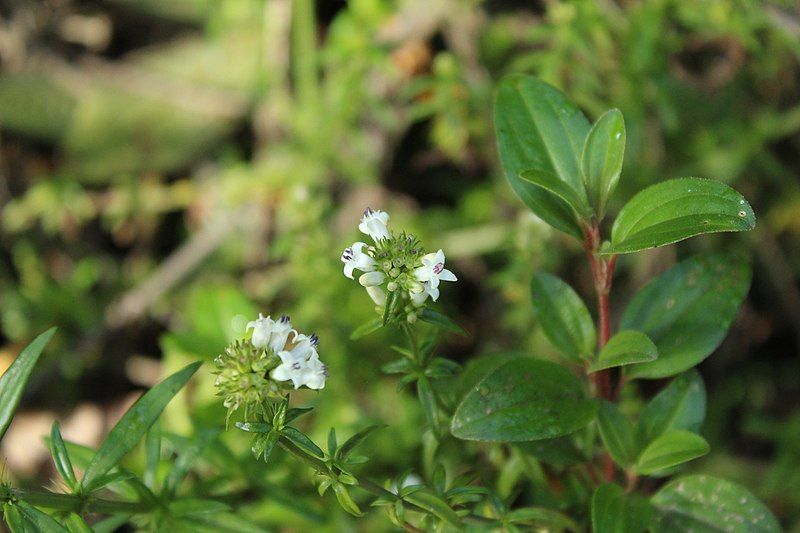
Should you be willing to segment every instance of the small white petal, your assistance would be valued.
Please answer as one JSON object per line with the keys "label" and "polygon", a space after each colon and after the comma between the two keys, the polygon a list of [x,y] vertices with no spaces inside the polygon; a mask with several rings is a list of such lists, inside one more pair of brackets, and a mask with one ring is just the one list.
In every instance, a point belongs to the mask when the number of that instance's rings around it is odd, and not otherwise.
{"label": "small white petal", "polygon": [[454,273],[447,269],[443,269],[441,273],[439,274],[439,278],[440,280],[449,281],[457,281],[457,278]]}
{"label": "small white petal", "polygon": [[424,290],[418,293],[409,292],[411,299],[415,306],[422,306],[429,296],[427,292]]}

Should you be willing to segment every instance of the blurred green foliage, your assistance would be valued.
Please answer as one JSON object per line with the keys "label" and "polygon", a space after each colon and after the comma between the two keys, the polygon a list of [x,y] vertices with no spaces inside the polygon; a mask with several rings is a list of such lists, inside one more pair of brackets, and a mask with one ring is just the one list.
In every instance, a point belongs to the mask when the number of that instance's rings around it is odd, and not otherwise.
{"label": "blurred green foliage", "polygon": [[[513,196],[498,166],[491,125],[491,96],[496,79],[510,72],[531,73],[561,88],[594,119],[605,109],[617,106],[625,115],[628,143],[618,198],[666,178],[693,175],[734,183],[754,207],[760,225],[751,238],[712,236],[681,245],[676,253],[748,247],[755,263],[754,286],[726,344],[701,369],[709,385],[709,418],[703,431],[713,451],[701,467],[747,483],[791,529],[800,531],[800,424],[796,407],[800,398],[800,216],[800,67],[800,11],[794,2],[743,0],[522,1],[478,0],[312,2],[308,0],[221,0],[62,2],[53,10],[32,0],[19,0],[0,10],[3,31],[17,44],[0,48],[0,182],[2,209],[0,272],[2,334],[6,343],[22,344],[52,324],[61,328],[35,381],[61,374],[59,390],[37,390],[35,402],[67,409],[63,399],[86,396],[81,384],[104,382],[90,397],[105,399],[133,387],[120,370],[127,355],[162,356],[166,375],[194,360],[210,361],[233,337],[231,318],[260,311],[288,314],[317,332],[331,376],[323,395],[308,394],[318,443],[330,425],[350,433],[377,421],[391,424],[366,443],[372,460],[366,468],[379,479],[400,476],[399,464],[430,480],[433,462],[414,463],[421,413],[412,395],[395,393],[393,379],[380,374],[388,332],[351,343],[348,333],[371,316],[365,295],[345,283],[338,254],[355,236],[351,228],[366,205],[383,208],[432,246],[446,249],[462,282],[452,289],[450,312],[472,335],[443,348],[459,361],[515,346],[544,355],[552,350],[531,318],[528,281],[535,268],[555,270],[590,295],[589,272],[574,260],[582,250],[529,214]],[[191,489],[202,495],[233,484],[251,494],[240,512],[266,526],[352,528],[351,518],[311,494],[303,467],[283,458],[267,466],[250,458],[246,440],[229,433],[222,437],[242,469]],[[221,419],[208,367],[198,370],[199,384],[168,407],[164,429],[178,440]],[[676,262],[675,251],[659,251],[621,262],[618,285],[629,294],[651,275]],[[486,461],[512,458],[495,483],[502,498],[514,494],[529,455],[498,446]],[[385,527],[384,518],[371,516],[358,526],[369,532]],[[221,448],[203,458],[209,469],[219,468]],[[68,30],[82,23],[100,36]],[[618,316],[624,302],[612,302]]]}

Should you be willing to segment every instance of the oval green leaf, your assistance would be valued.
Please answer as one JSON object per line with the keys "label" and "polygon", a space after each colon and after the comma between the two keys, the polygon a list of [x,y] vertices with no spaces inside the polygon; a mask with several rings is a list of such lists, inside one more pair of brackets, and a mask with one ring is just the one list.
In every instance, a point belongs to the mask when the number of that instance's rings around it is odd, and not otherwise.
{"label": "oval green leaf", "polygon": [[590,219],[593,214],[589,205],[584,189],[576,190],[553,173],[539,169],[532,169],[520,172],[520,178],[527,182],[542,188],[556,195],[567,203],[581,219]]}
{"label": "oval green leaf", "polygon": [[522,75],[510,75],[501,81],[496,92],[494,120],[500,158],[508,180],[514,191],[535,214],[554,227],[579,239],[583,238],[581,229],[570,206],[560,198],[549,191],[519,178],[520,172],[531,169],[537,169],[552,173],[576,190],[582,188],[580,173],[580,154],[591,125],[580,110],[570,102],[562,92],[548,84],[533,77]]}
{"label": "oval green leaf", "polygon": [[85,472],[82,482],[83,489],[87,493],[92,491],[96,487],[96,483],[118,463],[140,440],[159,416],[169,402],[188,381],[200,366],[201,362],[196,362],[173,374],[149,390],[132,405],[110,432],[105,440],[101,445]]}
{"label": "oval green leaf", "polygon": [[623,207],[612,228],[611,248],[606,253],[629,253],[674,243],[690,237],[706,233],[746,231],[755,228],[755,216],[751,207],[741,194],[723,183],[699,178],[681,178],[664,182],[648,187],[636,195]]}
{"label": "oval green leaf", "polygon": [[520,358],[511,361],[493,371],[469,392],[457,408],[452,420],[451,429],[453,435],[459,439],[502,442],[539,440],[554,438],[571,433],[587,425],[595,416],[598,403],[587,397],[580,380],[563,367],[551,362],[529,358]]}
{"label": "oval green leaf", "polygon": [[621,173],[626,139],[625,123],[621,112],[615,108],[602,115],[592,127],[587,137],[581,156],[581,165],[582,175],[589,202],[599,217],[603,218],[607,199],[615,189]]}
{"label": "oval green leaf", "polygon": [[11,421],[22,396],[25,386],[36,363],[41,353],[56,331],[56,328],[52,328],[41,334],[24,349],[0,378],[0,439],[1,441]]}
{"label": "oval green leaf", "polygon": [[605,369],[615,367],[657,360],[658,354],[657,348],[650,338],[643,333],[632,330],[625,330],[614,335],[602,349],[596,361],[589,366],[589,372],[594,372]]}
{"label": "oval green leaf", "polygon": [[671,430],[656,438],[643,450],[636,463],[635,469],[639,474],[648,475],[692,460],[707,454],[710,448],[707,442],[699,435],[683,430]]}
{"label": "oval green leaf", "polygon": [[726,532],[741,533],[776,533],[782,530],[769,509],[751,493],[742,487],[732,482],[706,475],[690,475],[673,480],[660,489],[651,499],[651,503],[656,507],[657,516],[651,525],[654,533],[663,533],[692,530],[696,533]]}
{"label": "oval green leaf", "polygon": [[621,321],[621,328],[640,331],[648,335],[658,347],[658,357],[655,361],[634,365],[625,370],[628,377],[661,378],[677,374],[695,366],[712,353],[724,338],[750,285],[751,273],[749,265],[737,256],[729,254],[714,254],[691,258],[682,262],[653,280],[638,293],[626,308]]}
{"label": "oval green leaf", "polygon": [[695,432],[699,431],[706,414],[706,391],[700,374],[695,370],[691,370],[677,377],[651,400],[643,410],[638,421],[638,429],[641,443],[649,443],[668,430],[681,429]]}
{"label": "oval green leaf", "polygon": [[531,281],[531,289],[532,301],[535,315],[549,341],[565,356],[572,359],[578,359],[583,356],[587,356],[593,353],[596,340],[596,333],[593,321],[586,306],[581,299],[569,285],[556,276],[542,272],[536,272]]}
{"label": "oval green leaf", "polygon": [[620,412],[615,404],[603,399],[598,412],[598,423],[602,440],[609,453],[616,463],[623,467],[627,468],[635,462],[639,453],[639,449],[634,428],[631,422]]}
{"label": "oval green leaf", "polygon": [[626,494],[623,488],[615,484],[608,483],[602,485],[597,488],[592,498],[591,509],[592,531],[596,533],[637,533],[646,531],[654,515],[654,510],[650,502],[637,494]]}

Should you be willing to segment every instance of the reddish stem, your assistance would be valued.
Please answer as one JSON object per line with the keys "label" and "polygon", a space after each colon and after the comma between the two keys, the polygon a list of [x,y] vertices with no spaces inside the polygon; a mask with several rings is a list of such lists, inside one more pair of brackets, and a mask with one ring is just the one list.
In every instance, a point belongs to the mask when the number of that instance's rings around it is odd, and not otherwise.
{"label": "reddish stem", "polygon": [[[617,255],[612,255],[606,259],[598,253],[601,242],[600,232],[598,223],[594,223],[590,226],[584,226],[584,246],[591,268],[597,297],[599,326],[598,339],[598,349],[602,349],[607,343],[611,336],[610,309],[609,297],[612,284],[613,273],[616,265]],[[616,388],[612,387],[611,370],[606,369],[591,374],[597,396],[609,401],[614,401],[618,395],[621,381]],[[609,454],[605,452],[602,467],[605,480],[611,481],[615,479],[616,471],[614,463]]]}

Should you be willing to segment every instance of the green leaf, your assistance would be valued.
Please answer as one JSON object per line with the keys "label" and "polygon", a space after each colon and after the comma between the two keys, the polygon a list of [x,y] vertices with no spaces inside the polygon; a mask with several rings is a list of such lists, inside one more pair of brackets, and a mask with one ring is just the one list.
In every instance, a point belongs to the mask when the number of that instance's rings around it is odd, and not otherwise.
{"label": "green leaf", "polygon": [[178,456],[164,481],[162,489],[162,493],[168,500],[175,494],[179,485],[189,472],[192,467],[195,466],[201,454],[206,448],[219,434],[220,430],[216,428],[207,428],[197,432],[189,445],[181,447]]}
{"label": "green leaf", "polygon": [[334,458],[338,446],[335,428],[332,427],[329,431],[327,439],[328,455]]}
{"label": "green leaf", "polygon": [[424,308],[419,315],[419,319],[423,321],[431,324],[444,331],[464,336],[467,336],[467,332],[443,314],[439,313],[428,308]]}
{"label": "green leaf", "polygon": [[418,490],[405,496],[405,500],[433,514],[439,518],[457,527],[461,528],[461,520],[457,514],[443,499],[427,490]]}
{"label": "green leaf", "polygon": [[375,318],[358,327],[352,332],[350,336],[350,340],[356,340],[368,335],[379,329],[383,326],[383,322],[382,318]]}
{"label": "green leaf", "polygon": [[479,356],[468,361],[463,370],[456,379],[450,382],[452,387],[454,397],[459,401],[476,385],[494,370],[511,360],[522,357],[527,357],[522,353],[511,353],[495,353]]}
{"label": "green leaf", "polygon": [[509,523],[523,525],[544,527],[548,531],[561,531],[566,530],[578,532],[580,528],[572,519],[557,511],[542,507],[526,507],[513,510],[506,514],[505,518]]}
{"label": "green leaf", "polygon": [[51,328],[37,337],[24,349],[0,378],[0,439],[1,441],[11,421],[22,396],[24,388],[37,361],[43,349],[55,333],[56,328]]}
{"label": "green leaf", "polygon": [[580,154],[591,125],[578,108],[571,103],[561,91],[544,82],[533,77],[521,75],[510,75],[501,81],[496,91],[494,120],[500,158],[511,188],[535,214],[554,227],[582,240],[582,231],[570,206],[556,195],[519,177],[521,171],[533,169],[542,170],[553,174],[576,190],[583,188],[580,169]]}
{"label": "green leaf", "polygon": [[200,366],[201,362],[196,362],[175,373],[158,384],[148,391],[128,410],[114,427],[101,445],[85,472],[82,485],[87,494],[97,487],[95,483],[118,463],[140,440],[159,416],[169,402],[188,381]]}
{"label": "green leaf", "polygon": [[51,428],[50,449],[56,468],[62,478],[67,484],[72,491],[75,491],[79,485],[68,453],[59,429],[58,423],[54,421]]}
{"label": "green leaf", "polygon": [[477,384],[465,397],[457,408],[452,420],[451,429],[454,436],[465,440],[498,441],[502,442],[550,439],[571,433],[585,426],[594,418],[598,403],[587,397],[580,380],[559,364],[531,358],[521,358],[513,360],[498,368]]}
{"label": "green leaf", "polygon": [[12,533],[25,533],[26,529],[26,525],[30,530],[32,528],[28,521],[23,518],[17,506],[9,502],[5,502],[3,505],[3,513],[5,522]]}
{"label": "green leaf", "polygon": [[284,427],[280,434],[285,437],[298,447],[320,458],[324,458],[324,452],[307,436],[298,430],[292,427]]}
{"label": "green leaf", "polygon": [[639,451],[634,428],[631,422],[620,412],[615,404],[603,399],[598,412],[598,421],[601,437],[609,453],[616,463],[625,468],[629,467],[636,461]]}
{"label": "green leaf", "polygon": [[531,283],[531,292],[535,316],[548,339],[563,355],[572,359],[578,359],[582,356],[587,356],[593,353],[596,340],[596,331],[588,310],[582,300],[569,285],[556,276],[543,272],[538,272],[533,275]]}
{"label": "green leaf", "polygon": [[521,179],[556,195],[569,205],[580,218],[585,219],[590,219],[593,214],[589,206],[583,186],[578,190],[573,189],[569,183],[563,181],[553,173],[540,169],[523,170],[520,174]]}
{"label": "green leaf", "polygon": [[97,522],[92,527],[95,533],[113,533],[115,532],[130,520],[130,515],[115,515]]}
{"label": "green leaf", "polygon": [[157,420],[151,427],[145,437],[145,451],[146,457],[145,470],[143,480],[145,485],[152,490],[156,490],[158,472],[161,456],[161,440],[162,438],[160,422]]}
{"label": "green leaf", "polygon": [[39,510],[26,502],[22,500],[18,500],[14,505],[18,510],[26,525],[22,530],[26,533],[30,532],[43,533],[68,533],[68,530],[65,528],[49,515]]}
{"label": "green leaf", "polygon": [[89,527],[81,516],[73,512],[68,515],[64,520],[64,524],[67,530],[71,533],[93,533],[92,527]]}
{"label": "green leaf", "polygon": [[592,496],[591,509],[592,529],[593,533],[639,533],[647,530],[654,514],[654,510],[651,504],[644,498],[636,494],[626,494],[622,487],[611,483],[600,485]]}
{"label": "green leaf", "polygon": [[286,414],[284,419],[284,423],[287,424],[299,417],[313,410],[313,407],[309,407],[305,408],[291,408],[286,411]]}
{"label": "green leaf", "polygon": [[670,430],[655,439],[643,450],[636,463],[635,469],[639,474],[648,475],[681,464],[707,454],[709,450],[709,445],[703,438],[698,435],[685,430]]}
{"label": "green leaf", "polygon": [[620,176],[623,162],[626,139],[625,123],[621,112],[615,108],[602,115],[592,127],[587,137],[581,156],[581,167],[583,180],[589,200],[599,218],[603,218],[606,202],[615,189]]}
{"label": "green leaf", "polygon": [[441,433],[438,414],[438,407],[437,400],[429,379],[424,376],[420,376],[417,381],[417,391],[419,400],[423,408],[424,413],[428,423],[437,435]]}
{"label": "green leaf", "polygon": [[649,337],[643,333],[632,330],[624,330],[613,336],[603,348],[597,358],[588,368],[590,373],[609,368],[657,360],[658,354],[657,347]]}
{"label": "green leaf", "polygon": [[621,321],[621,329],[630,329],[640,331],[648,335],[657,346],[659,355],[655,361],[638,364],[626,369],[627,377],[660,378],[678,374],[698,364],[714,351],[724,338],[750,285],[751,273],[749,265],[734,254],[714,254],[695,257],[684,261],[654,279],[637,294],[626,308]]}
{"label": "green leaf", "polygon": [[190,498],[181,499],[169,502],[168,508],[170,516],[194,516],[212,513],[218,513],[230,511],[230,506],[224,503],[213,500]]}
{"label": "green leaf", "polygon": [[706,475],[689,475],[674,480],[663,487],[650,499],[659,514],[650,526],[655,533],[667,533],[675,531],[692,531],[699,533],[729,531],[735,533],[776,533],[781,531],[780,526],[770,510],[749,491],[733,482]]}
{"label": "green leaf", "polygon": [[280,439],[280,433],[274,430],[267,433],[260,433],[255,435],[251,443],[251,451],[256,459],[262,459],[267,462],[271,454]]}
{"label": "green leaf", "polygon": [[677,377],[650,401],[639,416],[638,427],[641,443],[649,443],[668,430],[679,429],[695,432],[699,431],[706,414],[706,391],[700,374],[695,370],[691,370]]}
{"label": "green leaf", "polygon": [[362,516],[363,513],[350,495],[347,486],[341,483],[335,482],[332,485],[336,498],[342,508],[349,513],[355,516]]}
{"label": "green leaf", "polygon": [[382,424],[368,426],[352,436],[337,450],[336,455],[337,459],[346,460],[355,449],[358,446],[365,440],[375,431],[388,426]]}
{"label": "green leaf", "polygon": [[386,303],[385,303],[383,316],[382,319],[382,326],[387,325],[398,302],[399,295],[399,291],[389,291],[387,295]]}
{"label": "green leaf", "polygon": [[755,228],[755,216],[752,209],[743,196],[725,184],[711,180],[695,178],[682,178],[667,181],[648,187],[636,195],[623,207],[612,228],[611,247],[607,253],[629,253],[674,243],[696,235],[718,232],[746,231]]}

